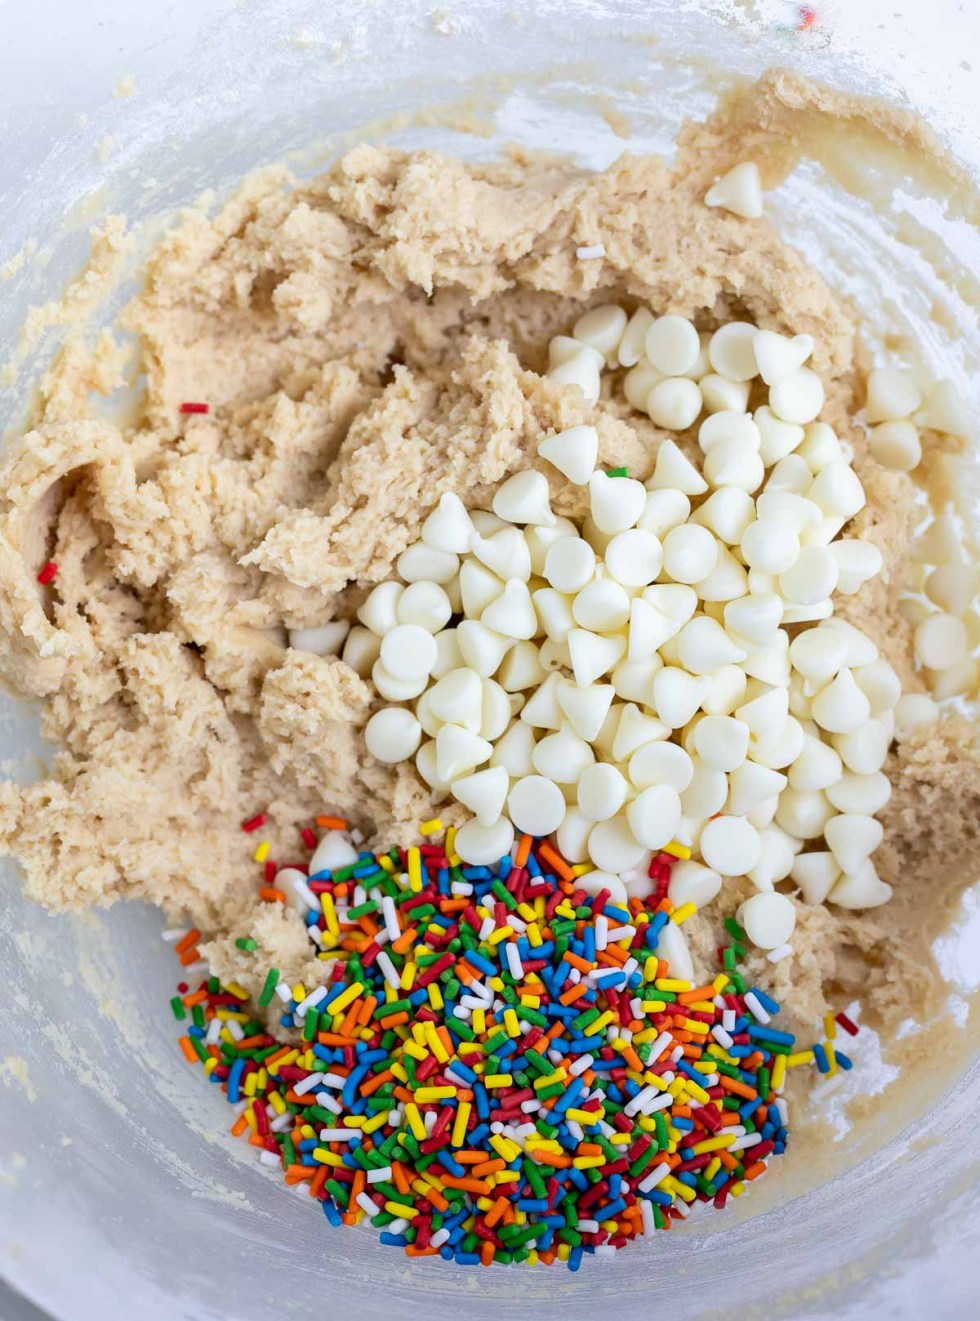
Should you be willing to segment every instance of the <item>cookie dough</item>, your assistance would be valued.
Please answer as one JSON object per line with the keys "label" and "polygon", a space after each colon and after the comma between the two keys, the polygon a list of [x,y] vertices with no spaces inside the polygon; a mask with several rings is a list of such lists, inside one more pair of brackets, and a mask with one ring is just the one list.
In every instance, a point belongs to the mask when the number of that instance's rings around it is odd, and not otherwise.
{"label": "cookie dough", "polygon": [[[885,572],[837,609],[875,638],[909,690],[917,690],[909,623],[896,608],[919,492],[910,477],[877,466],[852,416],[864,400],[852,311],[766,220],[746,220],[703,204],[707,185],[751,151],[770,185],[789,169],[810,128],[849,122],[894,144],[914,138],[914,121],[827,93],[791,75],[773,74],[684,133],[674,162],[625,155],[601,175],[519,152],[490,165],[362,145],[310,183],[273,169],[251,177],[217,212],[187,212],[148,257],[144,287],[122,320],[140,344],[135,365],[112,335],[68,339],[41,385],[34,425],[0,459],[0,667],[17,691],[42,700],[44,733],[59,747],[48,778],[30,786],[0,785],[0,847],[23,863],[29,896],[60,912],[139,896],[214,935],[203,951],[221,977],[257,991],[271,963],[290,977],[322,978],[297,915],[258,901],[253,842],[238,823],[264,809],[276,861],[304,857],[298,827],[322,811],[341,811],[379,841],[407,840],[431,809],[413,768],[376,763],[363,744],[374,691],[341,661],[287,649],[287,630],[350,616],[371,585],[381,581],[446,490],[484,506],[502,478],[534,463],[541,433],[593,421],[600,435],[600,462],[648,477],[663,433],[614,394],[589,407],[576,389],[545,380],[546,345],[592,304],[614,301],[692,317],[706,329],[742,313],[775,331],[812,334],[829,401],[823,415],[851,445],[869,503],[850,532],[877,544]],[[896,747],[887,768],[894,786],[877,864],[897,894],[885,908],[861,913],[802,906],[791,960],[749,967],[806,1019],[852,995],[867,999],[887,1024],[936,1009],[941,995],[928,947],[977,871],[980,758],[968,723],[954,714]],[[687,926],[696,953],[717,944],[712,925],[749,893],[748,882],[726,885],[720,906]],[[101,396],[143,375],[139,414],[125,426],[106,421]],[[544,463],[557,513],[580,514],[584,495]],[[41,589],[35,575],[49,558],[59,565],[54,583]],[[181,415],[182,401],[207,401],[207,415]],[[604,258],[577,258],[601,234]],[[254,955],[234,947],[241,934],[258,941]]]}

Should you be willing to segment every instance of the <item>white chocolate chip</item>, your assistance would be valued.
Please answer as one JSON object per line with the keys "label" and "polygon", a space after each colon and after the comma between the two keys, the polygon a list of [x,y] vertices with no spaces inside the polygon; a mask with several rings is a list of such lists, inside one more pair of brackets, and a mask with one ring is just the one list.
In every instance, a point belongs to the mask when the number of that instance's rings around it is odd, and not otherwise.
{"label": "white chocolate chip", "polygon": [[418,721],[410,711],[397,707],[389,707],[375,713],[366,724],[364,732],[365,742],[369,753],[381,762],[392,764],[409,759],[415,755],[421,741],[422,729]]}
{"label": "white chocolate chip", "polygon": [[739,907],[736,918],[754,945],[764,950],[773,950],[787,943],[795,930],[796,922],[796,910],[792,900],[783,894],[772,892],[754,894]]}
{"label": "white chocolate chip", "polygon": [[514,827],[507,818],[502,817],[490,826],[485,826],[474,820],[467,823],[459,829],[455,837],[455,849],[462,860],[470,865],[485,866],[497,861],[512,848],[514,839]]}
{"label": "white chocolate chip", "polygon": [[480,826],[491,827],[500,817],[506,801],[510,780],[507,770],[500,766],[488,768],[456,780],[451,785],[453,794],[459,802],[473,812]]}
{"label": "white chocolate chip", "polygon": [[886,468],[909,473],[921,463],[922,451],[918,428],[908,419],[883,422],[872,430],[869,443],[871,454],[876,461]]}
{"label": "white chocolate chip", "polygon": [[289,629],[288,634],[289,647],[323,657],[339,655],[350,632],[350,625],[348,621],[338,620],[317,627]]}
{"label": "white chocolate chip", "polygon": [[567,429],[540,442],[538,446],[538,456],[554,465],[571,483],[578,485],[588,484],[598,457],[598,433],[593,425],[578,425]]}
{"label": "white chocolate chip", "polygon": [[747,874],[758,862],[761,852],[761,845],[758,831],[741,816],[718,816],[705,825],[700,837],[700,850],[705,863],[712,869],[723,875],[738,876]]}
{"label": "white chocolate chip", "polygon": [[869,424],[898,420],[908,418],[918,410],[922,401],[921,392],[911,372],[905,370],[886,368],[873,370],[868,376],[865,416]]}
{"label": "white chocolate chip", "polygon": [[628,783],[616,767],[599,761],[584,771],[577,786],[577,800],[580,811],[588,820],[596,822],[611,819],[622,809],[627,797]]}
{"label": "white chocolate chip", "polygon": [[630,831],[639,843],[652,850],[660,849],[674,838],[681,819],[681,805],[677,791],[666,785],[656,785],[642,790],[627,806],[626,813]]}
{"label": "white chocolate chip", "polygon": [[809,368],[801,367],[769,389],[769,405],[775,415],[786,422],[804,425],[814,421],[818,417],[824,402],[824,388],[820,377]]}
{"label": "white chocolate chip", "polygon": [[930,669],[941,670],[957,664],[968,654],[968,638],[966,629],[961,619],[947,613],[938,613],[928,616],[917,628],[914,635],[915,654],[920,664]]}
{"label": "white chocolate chip", "polygon": [[758,167],[753,161],[740,162],[714,183],[705,196],[705,205],[714,208],[719,207],[743,218],[756,219],[762,216],[764,203],[762,185]]}
{"label": "white chocolate chip", "polygon": [[438,551],[462,554],[469,550],[474,530],[472,520],[458,496],[450,491],[442,495],[438,505],[422,524],[421,539],[427,546]]}
{"label": "white chocolate chip", "polygon": [[694,424],[702,409],[702,397],[697,383],[685,377],[671,377],[659,382],[652,387],[646,399],[646,411],[656,426],[681,432]]}
{"label": "white chocolate chip", "polygon": [[601,531],[613,535],[634,526],[644,511],[647,493],[641,482],[627,477],[611,477],[598,470],[592,476],[589,483],[592,520]]}
{"label": "white chocolate chip", "polygon": [[527,469],[511,476],[496,491],[492,504],[494,514],[510,523],[554,526],[556,516],[551,512],[548,484],[543,474],[533,469]]}

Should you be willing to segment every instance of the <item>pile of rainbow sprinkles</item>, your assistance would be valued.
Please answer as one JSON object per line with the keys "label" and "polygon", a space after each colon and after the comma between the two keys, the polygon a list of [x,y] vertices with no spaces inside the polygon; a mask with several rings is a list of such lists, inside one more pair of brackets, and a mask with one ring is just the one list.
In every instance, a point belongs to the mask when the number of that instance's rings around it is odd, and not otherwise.
{"label": "pile of rainbow sprinkles", "polygon": [[[574,1272],[586,1254],[599,1258],[688,1216],[698,1202],[722,1209],[786,1149],[788,1110],[782,1095],[788,1069],[813,1064],[825,1075],[852,1066],[835,1044],[837,1024],[853,1035],[858,1029],[843,1013],[825,1021],[825,1041],[803,1050],[773,1022],[781,1006],[739,974],[744,934],[732,918],[725,923],[732,942],[719,951],[720,973],[702,986],[670,976],[671,933],[696,911],[690,904],[675,909],[667,895],[674,854],[662,851],[650,862],[651,893],[622,902],[581,888],[582,867],[570,866],[549,843],[525,835],[492,866],[465,866],[438,820],[424,824],[420,847],[358,853],[336,819],[320,818],[331,826],[294,886],[303,899],[310,940],[329,967],[329,980],[313,989],[285,984],[272,967],[254,1007],[245,989],[210,978],[171,1001],[176,1019],[190,1022],[180,1046],[237,1109],[232,1132],[247,1137],[263,1163],[282,1168],[287,1184],[305,1184],[332,1226],[371,1222],[384,1242],[412,1257],[439,1256],[460,1265],[565,1263]],[[192,955],[199,933],[191,930],[176,941],[184,961]]]}

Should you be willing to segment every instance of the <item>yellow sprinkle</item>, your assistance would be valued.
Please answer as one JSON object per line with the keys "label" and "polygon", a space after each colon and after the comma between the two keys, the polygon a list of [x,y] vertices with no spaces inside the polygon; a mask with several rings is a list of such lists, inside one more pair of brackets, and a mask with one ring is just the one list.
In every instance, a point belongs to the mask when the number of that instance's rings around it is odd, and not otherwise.
{"label": "yellow sprinkle", "polygon": [[607,1158],[603,1156],[595,1157],[577,1157],[573,1158],[573,1167],[579,1169],[601,1168],[606,1162]]}
{"label": "yellow sprinkle", "polygon": [[593,1112],[574,1108],[570,1108],[565,1112],[566,1117],[579,1123],[588,1126],[595,1124],[601,1120],[603,1116],[601,1112]]}
{"label": "yellow sprinkle", "polygon": [[[558,1259],[562,1261],[563,1263],[568,1261],[571,1253],[571,1245],[566,1243],[559,1243],[557,1253]],[[535,1257],[537,1257],[537,1253],[534,1253]]]}
{"label": "yellow sprinkle", "polygon": [[651,954],[646,958],[644,966],[644,980],[648,982],[655,981],[659,961],[655,955]]}
{"label": "yellow sprinkle", "polygon": [[[269,1103],[279,1116],[283,1114],[287,1111],[286,1102],[279,1091],[273,1091],[267,1098]],[[252,1074],[250,1078],[257,1078],[257,1075]]]}
{"label": "yellow sprinkle", "polygon": [[384,1126],[387,1122],[387,1112],[382,1111],[362,1124],[361,1129],[362,1133],[369,1134]]}
{"label": "yellow sprinkle", "polygon": [[520,995],[520,1003],[523,1007],[535,1009],[539,1008],[541,1003],[541,999],[539,995],[526,994]]}
{"label": "yellow sprinkle", "polygon": [[837,1026],[833,1012],[829,1012],[824,1015],[823,1023],[824,1025],[824,1035],[830,1041],[835,1040],[837,1035]]}
{"label": "yellow sprinkle", "polygon": [[319,1163],[333,1167],[344,1167],[344,1158],[334,1154],[324,1147],[316,1147],[313,1152],[314,1157]]}
{"label": "yellow sprinkle", "polygon": [[782,1055],[778,1055],[775,1059],[772,1070],[771,1079],[771,1085],[773,1090],[777,1092],[782,1091],[785,1082],[786,1068],[786,1057]]}
{"label": "yellow sprinkle", "polygon": [[694,1145],[692,1149],[695,1155],[701,1155],[708,1152],[726,1148],[731,1145],[736,1140],[734,1135],[730,1135],[724,1134],[704,1140]]}
{"label": "yellow sprinkle", "polygon": [[[522,1264],[529,1267],[538,1265],[539,1259],[538,1254],[536,1250],[531,1250]],[[570,1244],[560,1244],[558,1249],[559,1255],[559,1259],[566,1261],[570,1253]],[[565,1255],[565,1257],[561,1257],[561,1251],[562,1247],[568,1248],[569,1250]]]}
{"label": "yellow sprinkle", "polygon": [[243,1086],[243,1090],[246,1096],[251,1097],[255,1096],[257,1084],[257,1079],[255,1074],[250,1074],[245,1079]]}
{"label": "yellow sprinkle", "polygon": [[746,1186],[743,1182],[739,1182],[730,1186],[730,1194],[734,1197],[739,1197],[745,1192]]}
{"label": "yellow sprinkle", "polygon": [[440,818],[433,818],[419,825],[419,833],[426,837],[436,834],[442,831],[444,827]]}
{"label": "yellow sprinkle", "polygon": [[576,916],[575,911],[567,900],[563,900],[555,909],[556,913],[571,920],[575,920]]}
{"label": "yellow sprinkle", "polygon": [[343,1127],[352,1128],[359,1130],[363,1128],[365,1120],[364,1116],[354,1116],[352,1115],[343,1117]]}
{"label": "yellow sprinkle", "polygon": [[594,864],[588,863],[582,863],[573,866],[571,869],[574,877],[578,878],[595,870]]}
{"label": "yellow sprinkle", "polygon": [[[259,1093],[263,1093],[267,1090],[269,1076],[267,1070],[264,1066],[257,1072],[257,1089]],[[274,1093],[270,1096],[270,1100],[279,1095],[278,1093]],[[280,1111],[281,1114],[285,1109],[285,1104],[283,1101],[283,1110]],[[280,1101],[283,1098],[279,1097]]]}
{"label": "yellow sprinkle", "polygon": [[253,857],[256,862],[263,863],[267,860],[271,851],[271,843],[266,840],[259,843],[254,852]]}
{"label": "yellow sprinkle", "polygon": [[400,985],[402,989],[410,989],[414,983],[417,966],[413,961],[408,961],[404,967],[400,979]]}
{"label": "yellow sprinkle", "polygon": [[690,1203],[694,1201],[696,1197],[696,1190],[688,1186],[672,1176],[668,1176],[662,1182],[661,1186],[681,1197],[685,1201]]}
{"label": "yellow sprinkle", "polygon": [[496,977],[488,979],[488,984],[490,988],[501,993],[505,988],[503,980],[499,977]]}
{"label": "yellow sprinkle", "polygon": [[489,1088],[497,1088],[508,1087],[513,1084],[513,1075],[509,1074],[493,1074],[484,1076],[484,1085]]}
{"label": "yellow sprinkle", "polygon": [[708,1183],[712,1182],[719,1171],[721,1167],[721,1158],[715,1157],[704,1170],[704,1176]]}
{"label": "yellow sprinkle", "polygon": [[320,895],[322,909],[326,923],[327,930],[334,936],[339,935],[340,929],[335,907],[333,897],[326,893]]}
{"label": "yellow sprinkle", "polygon": [[306,998],[306,990],[303,983],[296,983],[293,988],[293,998],[298,1002]]}
{"label": "yellow sprinkle", "polygon": [[815,1059],[814,1051],[808,1049],[801,1052],[798,1052],[785,1057],[786,1061],[787,1067],[791,1068],[813,1063]]}
{"label": "yellow sprinkle", "polygon": [[424,1141],[428,1137],[424,1122],[416,1105],[409,1101],[405,1106],[405,1115],[414,1136],[420,1141]]}
{"label": "yellow sprinkle", "polygon": [[691,849],[677,841],[672,841],[663,847],[662,851],[678,859],[687,860],[691,858]]}
{"label": "yellow sprinkle", "polygon": [[445,848],[447,858],[451,866],[456,866],[460,864],[461,860],[455,850],[455,840],[457,833],[457,828],[451,826],[447,831]]}
{"label": "yellow sprinkle", "polygon": [[472,1107],[470,1102],[460,1102],[453,1125],[451,1136],[451,1145],[457,1148],[463,1146],[466,1139],[466,1129]]}
{"label": "yellow sprinkle", "polygon": [[451,1057],[437,1033],[434,1024],[426,1023],[427,1032],[426,1034],[428,1043],[432,1052],[440,1063],[448,1063]]}
{"label": "yellow sprinkle", "polygon": [[508,1007],[504,1012],[503,1017],[504,1026],[510,1037],[515,1038],[519,1037],[521,1033],[519,1021],[516,1012],[512,1007]]}
{"label": "yellow sprinkle", "polygon": [[418,1210],[413,1206],[405,1204],[401,1204],[394,1201],[385,1201],[384,1206],[385,1210],[390,1214],[397,1217],[408,1219],[412,1219],[418,1214]]}
{"label": "yellow sprinkle", "polygon": [[421,867],[421,855],[419,849],[413,846],[409,848],[407,861],[408,867],[409,888],[416,893],[422,891],[423,885]]}
{"label": "yellow sprinkle", "polygon": [[708,1024],[700,1021],[688,1018],[682,1021],[685,1029],[698,1035],[707,1035],[710,1029]]}
{"label": "yellow sprinkle", "polygon": [[521,1150],[517,1143],[501,1134],[495,1134],[489,1140],[489,1144],[507,1164],[516,1159],[520,1154]]}
{"label": "yellow sprinkle", "polygon": [[386,855],[383,855],[377,859],[381,868],[390,874],[394,873],[396,869],[396,865],[392,859]]}
{"label": "yellow sprinkle", "polygon": [[671,919],[674,924],[679,926],[685,921],[696,914],[698,908],[692,903],[688,903],[682,905],[675,910]]}
{"label": "yellow sprinkle", "polygon": [[698,1101],[703,1105],[707,1104],[711,1099],[707,1092],[692,1080],[689,1079],[686,1086],[688,1094]]}
{"label": "yellow sprinkle", "polygon": [[408,1079],[407,1071],[402,1063],[395,1062],[389,1066],[394,1077],[399,1081],[403,1083],[407,1083]]}
{"label": "yellow sprinkle", "polygon": [[355,982],[344,990],[329,1006],[329,1012],[334,1015],[338,1014],[360,997],[364,989],[363,985],[359,982]]}
{"label": "yellow sprinkle", "polygon": [[728,976],[725,972],[715,977],[712,984],[715,990],[719,994],[723,992],[728,983]]}
{"label": "yellow sprinkle", "polygon": [[[543,938],[536,921],[528,920],[528,924],[526,933],[529,943],[532,948],[536,948],[543,944]],[[520,905],[521,909],[527,907],[527,905]]]}
{"label": "yellow sprinkle", "polygon": [[281,1067],[293,1064],[299,1057],[299,1050],[292,1050],[280,1059],[276,1061],[274,1065],[269,1065],[269,1072],[275,1076]]}
{"label": "yellow sprinkle", "polygon": [[513,928],[508,925],[495,929],[490,935],[487,943],[491,946],[496,946],[510,937],[515,934]]}
{"label": "yellow sprinkle", "polygon": [[480,1036],[484,1035],[486,1031],[486,1014],[484,1009],[480,1008],[475,1008],[472,1012],[472,1025],[476,1034]]}
{"label": "yellow sprinkle", "polygon": [[217,1067],[218,1062],[213,1056],[204,1063],[204,1071],[209,1077],[213,1070],[213,1069]]}
{"label": "yellow sprinkle", "polygon": [[454,1098],[457,1094],[457,1089],[451,1086],[420,1087],[414,1094],[415,1100],[418,1104],[427,1104],[446,1099]]}
{"label": "yellow sprinkle", "polygon": [[673,993],[682,993],[691,989],[691,985],[688,981],[674,978],[660,978],[655,981],[655,988],[658,990]]}
{"label": "yellow sprinkle", "polygon": [[828,1066],[827,1072],[825,1076],[830,1077],[838,1072],[834,1050],[832,1042],[828,1040],[823,1043]]}
{"label": "yellow sprinkle", "polygon": [[493,1177],[496,1185],[504,1183],[517,1182],[521,1179],[522,1175],[519,1171],[507,1170],[497,1172]]}
{"label": "yellow sprinkle", "polygon": [[433,1008],[438,1011],[444,1008],[444,1002],[441,990],[437,982],[431,982],[427,988],[429,1001]]}

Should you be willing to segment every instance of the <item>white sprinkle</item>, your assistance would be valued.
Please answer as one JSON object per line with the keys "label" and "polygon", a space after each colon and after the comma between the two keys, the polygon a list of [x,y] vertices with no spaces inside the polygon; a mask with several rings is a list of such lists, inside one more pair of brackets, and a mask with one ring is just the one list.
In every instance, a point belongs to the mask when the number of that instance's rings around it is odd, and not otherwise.
{"label": "white sprinkle", "polygon": [[377,954],[377,963],[383,974],[386,982],[392,989],[396,990],[400,989],[400,976],[393,964],[390,957],[386,952],[382,950]]}
{"label": "white sprinkle", "polygon": [[269,1166],[279,1166],[281,1161],[279,1156],[269,1151],[263,1150],[259,1156],[260,1163]]}
{"label": "white sprinkle", "polygon": [[271,1131],[277,1133],[288,1130],[292,1125],[293,1115],[288,1112],[271,1121],[269,1126]]}
{"label": "white sprinkle", "polygon": [[599,1222],[592,1220],[586,1220],[584,1219],[579,1221],[577,1227],[580,1233],[594,1233],[598,1232],[600,1227]]}
{"label": "white sprinkle", "polygon": [[206,1045],[213,1045],[218,1041],[223,1024],[220,1019],[215,1018],[211,1022],[208,1027],[204,1040]]}
{"label": "white sprinkle", "polygon": [[399,1218],[389,1223],[386,1228],[388,1233],[399,1234],[409,1227],[409,1221],[403,1218]]}
{"label": "white sprinkle", "polygon": [[320,1129],[319,1136],[320,1140],[326,1142],[350,1142],[358,1135],[357,1130],[344,1128]]}
{"label": "white sprinkle", "polygon": [[209,965],[206,960],[199,960],[183,968],[183,975],[185,979],[192,980],[210,973]]}
{"label": "white sprinkle", "polygon": [[450,1236],[450,1231],[444,1228],[439,1230],[430,1237],[430,1246],[437,1249],[447,1242]]}
{"label": "white sprinkle", "polygon": [[505,947],[505,951],[508,965],[511,976],[516,980],[523,980],[524,974],[523,966],[519,956],[516,944],[508,942]]}
{"label": "white sprinkle", "polygon": [[372,1184],[389,1180],[392,1176],[392,1168],[391,1165],[368,1170],[367,1173],[367,1183]]}
{"label": "white sprinkle", "polygon": [[[467,882],[452,882],[450,889],[452,894],[456,896],[468,896],[473,894],[474,888],[472,884]],[[436,1236],[434,1234],[430,1242],[434,1242]]]}
{"label": "white sprinkle", "polygon": [[637,1187],[639,1192],[644,1193],[653,1190],[666,1177],[670,1174],[670,1167],[666,1162],[662,1162],[654,1167],[652,1171],[644,1177]]}
{"label": "white sprinkle", "polygon": [[761,1024],[768,1024],[771,1020],[771,1015],[767,1012],[755,993],[750,991],[745,995],[744,1000],[746,1006]]}
{"label": "white sprinkle", "polygon": [[761,1142],[763,1137],[758,1133],[745,1133],[729,1145],[728,1151],[737,1151],[745,1149],[755,1145]]}
{"label": "white sprinkle", "polygon": [[[682,1199],[678,1198],[672,1205],[672,1210],[680,1214],[681,1218],[685,1219],[690,1215],[691,1207]],[[388,1226],[389,1230],[391,1230],[391,1226]]]}
{"label": "white sprinkle", "polygon": [[787,943],[780,946],[768,952],[766,956],[769,962],[775,964],[792,955],[793,951],[791,946]]}
{"label": "white sprinkle", "polygon": [[[642,1231],[644,1236],[651,1236],[655,1233],[656,1227],[653,1212],[652,1204],[646,1200],[640,1202],[641,1209]],[[580,1231],[583,1223],[579,1222]]]}
{"label": "white sprinkle", "polygon": [[610,928],[608,932],[608,940],[614,943],[626,939],[632,939],[636,932],[636,928],[632,926],[621,926],[614,928]]}
{"label": "white sprinkle", "polygon": [[726,1050],[730,1048],[734,1043],[732,1036],[720,1025],[716,1025],[711,1030],[711,1034],[716,1041]]}
{"label": "white sprinkle", "polygon": [[322,1079],[325,1075],[321,1073],[312,1073],[307,1077],[293,1084],[293,1089],[296,1094],[303,1095],[313,1090],[320,1085]]}
{"label": "white sprinkle", "polygon": [[618,1249],[608,1244],[602,1244],[594,1247],[594,1254],[596,1258],[612,1259],[617,1256]]}
{"label": "white sprinkle", "polygon": [[366,1192],[361,1192],[355,1199],[358,1205],[369,1217],[375,1217],[378,1213],[378,1208],[371,1198]]}
{"label": "white sprinkle", "polygon": [[566,1120],[567,1126],[569,1132],[577,1142],[581,1142],[584,1138],[584,1133],[582,1127],[577,1121],[571,1120]]}
{"label": "white sprinkle", "polygon": [[297,877],[292,880],[292,887],[297,896],[303,899],[309,909],[319,912],[321,911],[321,903],[317,895],[310,889],[305,880],[301,877]]}
{"label": "white sprinkle", "polygon": [[[338,1114],[342,1114],[342,1106],[327,1090],[322,1090],[316,1094],[316,1098],[318,1105],[329,1110],[333,1113]],[[283,1116],[284,1119],[290,1119],[291,1115],[288,1114]]]}
{"label": "white sprinkle", "polygon": [[493,918],[488,916],[481,925],[479,932],[479,940],[486,941],[495,929],[495,922]]}
{"label": "white sprinkle", "polygon": [[232,1037],[236,1041],[240,1041],[244,1039],[244,1032],[239,1022],[232,1018],[224,1020],[224,1025]]}
{"label": "white sprinkle", "polygon": [[166,943],[175,943],[182,939],[188,932],[188,928],[165,929],[161,934],[161,939]]}
{"label": "white sprinkle", "polygon": [[535,1098],[521,1103],[521,1110],[523,1113],[530,1114],[536,1113],[541,1107],[541,1102]]}
{"label": "white sprinkle", "polygon": [[402,933],[398,918],[397,910],[394,900],[391,896],[385,895],[382,899],[382,911],[386,929],[391,940],[397,940]]}
{"label": "white sprinkle", "polygon": [[784,1128],[788,1125],[789,1115],[789,1109],[787,1101],[782,1098],[778,1098],[775,1103],[775,1107],[780,1116],[781,1124]]}
{"label": "white sprinkle", "polygon": [[323,986],[319,986],[312,991],[297,1007],[295,1011],[296,1016],[305,1016],[309,1009],[314,1008],[328,995],[327,988]]}
{"label": "white sprinkle", "polygon": [[590,1068],[594,1062],[594,1056],[590,1055],[582,1055],[569,1066],[569,1073],[573,1076],[578,1076]]}
{"label": "white sprinkle", "polygon": [[653,1044],[649,1059],[652,1066],[667,1049],[673,1045],[673,1037],[671,1033],[663,1031]]}
{"label": "white sprinkle", "polygon": [[346,1083],[346,1078],[336,1074],[327,1072],[317,1075],[321,1084],[325,1087],[333,1088],[337,1090],[342,1090]]}
{"label": "white sprinkle", "polygon": [[734,1028],[737,1020],[737,1016],[735,1010],[727,1009],[722,1012],[722,1026],[726,1031],[731,1032]]}
{"label": "white sprinkle", "polygon": [[283,981],[276,986],[276,993],[283,1003],[289,1003],[292,999],[292,989]]}
{"label": "white sprinkle", "polygon": [[576,249],[576,257],[581,260],[599,258],[603,258],[607,255],[604,244],[600,242],[594,244],[578,246]]}
{"label": "white sprinkle", "polygon": [[631,1117],[639,1111],[647,1112],[647,1105],[657,1097],[658,1093],[657,1086],[649,1085],[636,1094],[625,1106],[624,1112],[627,1116]]}
{"label": "white sprinkle", "polygon": [[609,923],[607,918],[601,914],[596,917],[595,924],[595,928],[596,948],[598,952],[607,949],[608,939]]}

